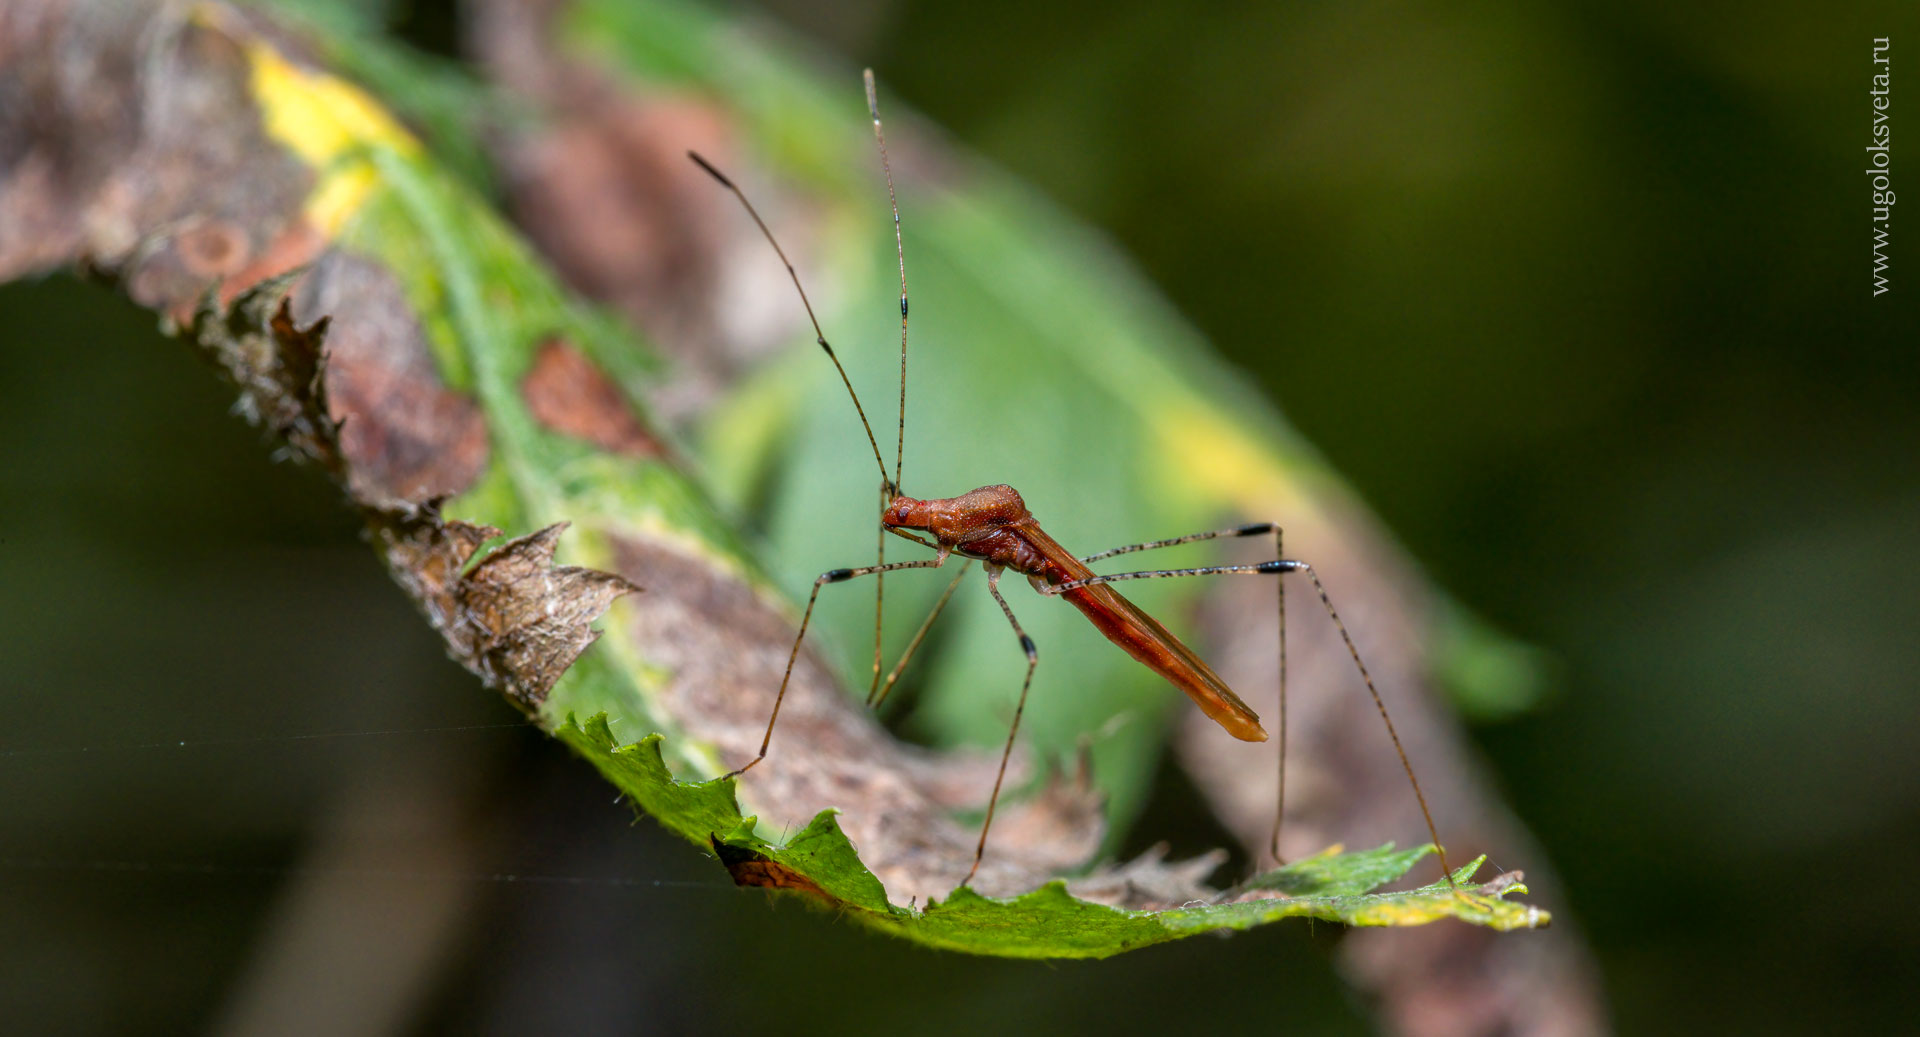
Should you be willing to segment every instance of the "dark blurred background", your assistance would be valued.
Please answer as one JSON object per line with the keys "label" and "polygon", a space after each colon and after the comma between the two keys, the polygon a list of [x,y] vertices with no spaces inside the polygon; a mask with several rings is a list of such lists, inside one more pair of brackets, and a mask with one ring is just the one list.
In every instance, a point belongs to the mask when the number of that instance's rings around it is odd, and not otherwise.
{"label": "dark blurred background", "polygon": [[[1444,588],[1552,658],[1553,691],[1536,711],[1473,730],[1516,809],[1546,845],[1601,964],[1620,1030],[1889,1031],[1906,1025],[1920,968],[1920,916],[1903,876],[1920,852],[1920,448],[1920,329],[1905,221],[1894,215],[1892,292],[1871,296],[1865,151],[1872,38],[1893,39],[1896,191],[1901,183],[1905,53],[1920,39],[1912,6],[1590,4],[1385,7],[862,2],[831,10],[784,1],[745,11],[877,72],[893,95],[1109,234],[1355,484]],[[1158,948],[1106,963],[1028,964],[939,956],[716,881],[708,863],[608,803],[609,791],[456,668],[358,540],[358,523],[316,473],[268,461],[257,434],[225,414],[232,398],[142,311],[65,277],[0,290],[0,691],[7,717],[0,753],[0,1005],[19,1032],[163,1031],[295,1021],[324,1030],[839,1030],[1123,1032],[1201,1021],[1211,1029],[1364,1030],[1368,1017],[1325,964],[1332,929],[1291,926]],[[362,979],[308,969],[359,917],[413,917],[430,946],[365,948]],[[457,55],[461,25],[451,3],[394,8],[393,30],[424,49]]]}

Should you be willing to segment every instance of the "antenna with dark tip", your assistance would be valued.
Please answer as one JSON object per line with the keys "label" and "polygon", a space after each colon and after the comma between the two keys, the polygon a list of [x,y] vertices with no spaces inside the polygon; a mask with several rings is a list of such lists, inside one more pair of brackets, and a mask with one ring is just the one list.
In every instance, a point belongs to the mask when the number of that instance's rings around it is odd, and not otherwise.
{"label": "antenna with dark tip", "polygon": [[895,466],[893,484],[896,488],[900,485],[904,443],[904,415],[906,400],[906,379],[909,306],[900,216],[881,119],[878,110],[876,84],[871,68],[864,70],[864,80],[870,113],[888,190],[895,233],[900,282],[901,349],[899,403]]}
{"label": "antenna with dark tip", "polygon": [[897,489],[897,480],[889,480],[875,437],[863,408],[844,368],[821,329],[795,268],[760,215],[739,187],[713,165],[696,152],[688,151],[688,157],[715,180],[734,194],[746,210],[783,263],[799,295],[816,335],[817,342],[836,368],[861,420],[884,485]]}

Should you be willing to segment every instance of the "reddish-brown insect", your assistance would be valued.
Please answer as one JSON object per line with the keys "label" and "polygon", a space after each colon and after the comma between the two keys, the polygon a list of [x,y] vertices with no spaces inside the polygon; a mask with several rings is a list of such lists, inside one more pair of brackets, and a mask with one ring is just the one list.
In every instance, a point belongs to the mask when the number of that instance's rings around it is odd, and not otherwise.
{"label": "reddish-brown insect", "polygon": [[[990,592],[1011,625],[1027,658],[1027,668],[966,884],[979,868],[1039,654],[998,588],[1004,571],[1018,571],[1041,595],[1062,597],[1084,614],[1105,637],[1188,695],[1201,710],[1237,739],[1259,743],[1269,738],[1258,717],[1195,652],[1110,585],[1125,580],[1208,575],[1306,574],[1339,632],[1382,717],[1416,797],[1450,885],[1451,873],[1420,787],[1380,697],[1349,634],[1309,563],[1281,558],[1255,564],[1155,570],[1097,575],[1086,564],[1107,557],[1219,538],[1273,534],[1276,556],[1282,553],[1281,530],[1277,523],[1263,522],[1121,547],[1077,558],[1042,530],[1018,493],[1008,485],[984,486],[952,498],[916,499],[900,493],[901,458],[903,453],[908,299],[899,213],[871,69],[865,73],[867,97],[892,209],[900,274],[901,354],[900,420],[894,472],[889,478],[874,434],[843,366],[822,332],[793,266],[756,210],[736,185],[697,153],[688,156],[738,198],[786,267],[816,333],[818,343],[836,367],[865,428],[881,476],[880,557],[875,565],[829,570],[815,580],[758,755],[727,776],[743,775],[766,757],[795,662],[822,586],[859,577],[915,568],[941,568],[954,554],[984,563]],[[877,592],[874,666],[868,701],[872,705],[885,697],[966,571],[964,565],[883,683],[880,677],[880,604]],[[1285,598],[1279,594],[1279,730],[1281,781],[1271,848],[1276,861],[1284,802],[1285,704]],[[886,533],[911,540],[937,552],[933,559],[888,563],[883,560]]]}

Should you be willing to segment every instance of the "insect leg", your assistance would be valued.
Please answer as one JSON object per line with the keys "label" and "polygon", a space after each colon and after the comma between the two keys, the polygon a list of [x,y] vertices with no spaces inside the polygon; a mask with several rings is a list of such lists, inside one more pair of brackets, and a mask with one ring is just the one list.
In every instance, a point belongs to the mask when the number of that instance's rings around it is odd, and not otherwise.
{"label": "insect leg", "polygon": [[[1286,586],[1284,580],[1276,582],[1277,614],[1277,649],[1278,671],[1277,736],[1279,743],[1275,818],[1270,838],[1270,853],[1277,866],[1283,866],[1285,861],[1281,854],[1280,843],[1284,812],[1286,773],[1287,699],[1286,692],[1287,662],[1286,637]],[[1273,523],[1276,557],[1284,557],[1283,532],[1278,523]]]}
{"label": "insect leg", "polygon": [[1033,640],[1024,630],[998,590],[997,584],[1002,570],[989,567],[989,589],[1016,633],[1027,660],[1027,668],[982,828],[973,863],[962,886],[970,882],[980,865],[1007,766],[1021,720],[1037,661],[1037,648]]}
{"label": "insect leg", "polygon": [[1241,537],[1263,535],[1272,531],[1278,539],[1280,531],[1279,524],[1270,522],[1260,522],[1229,528],[1117,547],[1080,558],[1083,563],[1090,563],[1118,555],[1168,547],[1226,537]]}
{"label": "insect leg", "polygon": [[1278,559],[1250,565],[1209,566],[1180,569],[1153,570],[1104,575],[1037,588],[1044,594],[1055,595],[1082,587],[1128,580],[1210,575],[1257,575],[1303,573],[1307,576],[1344,643],[1381,717],[1414,793],[1448,885],[1458,890],[1425,797],[1385,705],[1348,630],[1331,601],[1320,579],[1309,563],[1297,560]]}
{"label": "insect leg", "polygon": [[762,744],[755,758],[741,767],[727,773],[724,778],[737,777],[745,773],[766,757],[771,738],[791,677],[793,669],[821,588],[825,584],[841,582],[861,576],[896,570],[919,568],[939,568],[948,557],[943,553],[937,558],[871,566],[830,570],[816,578],[780,685]]}
{"label": "insect leg", "polygon": [[[1286,676],[1287,670],[1285,585],[1283,580],[1275,586],[1278,605],[1277,650],[1278,656],[1278,699],[1276,739],[1278,743],[1278,786],[1274,824],[1270,838],[1270,852],[1278,866],[1286,863],[1280,852],[1280,838],[1284,815],[1287,718]],[[1273,533],[1276,557],[1284,557],[1282,528],[1275,522],[1257,522],[1234,527],[1118,547],[1080,558],[1084,564],[1119,555],[1227,537],[1245,537]]]}
{"label": "insect leg", "polygon": [[[870,684],[867,700],[870,705],[874,702],[879,688],[882,663],[882,644],[884,605],[884,575],[877,575],[872,667]],[[876,534],[876,566],[885,565],[886,525],[879,522]],[[883,479],[879,492],[879,511],[884,515],[891,498],[891,485]]]}
{"label": "insect leg", "polygon": [[909,643],[901,657],[889,672],[884,683],[879,686],[876,694],[871,691],[867,703],[869,707],[877,707],[884,701],[925,638],[931,627],[944,610],[961,581],[969,571],[973,559],[964,559],[962,565]]}

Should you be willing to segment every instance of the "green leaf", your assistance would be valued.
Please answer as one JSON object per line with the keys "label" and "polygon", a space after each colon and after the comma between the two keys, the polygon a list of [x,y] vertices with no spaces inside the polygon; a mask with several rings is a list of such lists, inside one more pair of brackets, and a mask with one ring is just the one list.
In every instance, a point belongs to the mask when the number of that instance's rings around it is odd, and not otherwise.
{"label": "green leaf", "polygon": [[1319,855],[1301,860],[1259,875],[1241,884],[1240,890],[1273,890],[1292,896],[1311,896],[1334,897],[1360,894],[1402,875],[1424,856],[1433,851],[1430,845],[1397,852],[1390,843],[1374,850],[1336,856],[1338,848],[1332,848]]}
{"label": "green leaf", "polygon": [[1453,888],[1445,880],[1402,892],[1372,892],[1399,878],[1433,850],[1430,845],[1398,852],[1390,845],[1359,853],[1327,852],[1256,877],[1230,894],[1257,898],[1148,911],[1126,910],[1075,898],[1067,881],[1055,881],[1017,897],[995,900],[963,887],[920,908],[893,904],[840,829],[832,812],[823,812],[784,846],[756,837],[752,819],[739,815],[730,778],[693,784],[673,781],[661,757],[659,734],[625,747],[617,744],[602,715],[579,725],[570,716],[555,734],[591,762],[643,812],[692,840],[710,842],[743,885],[772,885],[799,890],[869,926],[925,944],[967,952],[1019,958],[1099,958],[1208,931],[1244,929],[1289,917],[1307,917],[1359,926],[1416,925],[1451,917],[1502,930],[1543,926],[1548,918],[1536,908],[1504,899],[1527,888],[1504,878],[1477,887],[1468,882],[1484,863],[1484,856],[1455,871]]}

